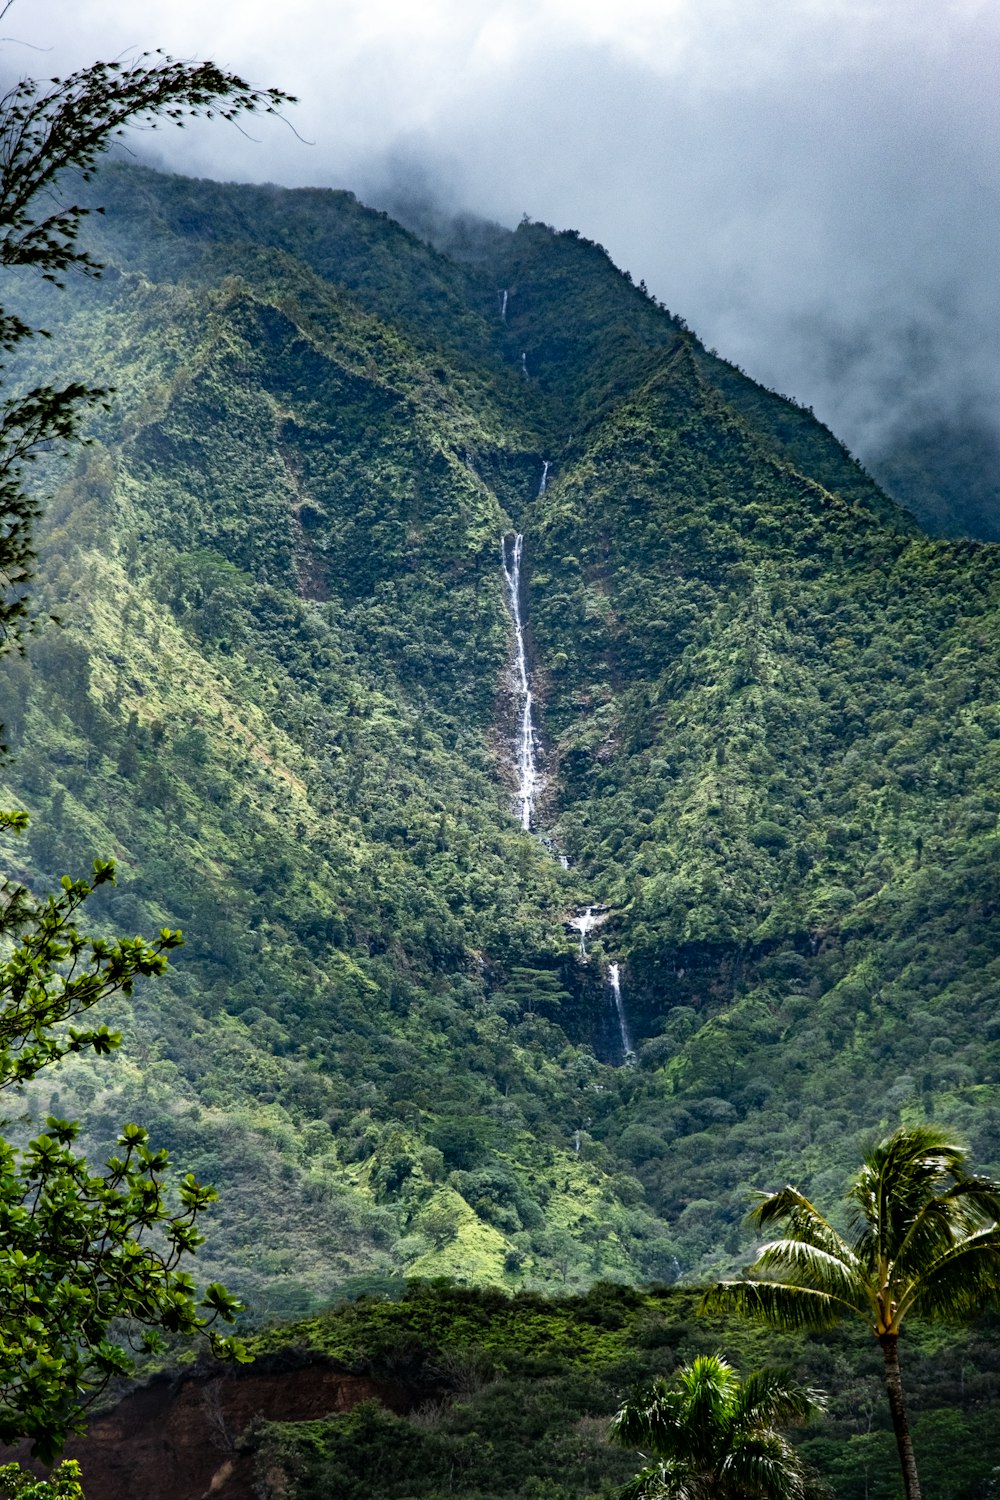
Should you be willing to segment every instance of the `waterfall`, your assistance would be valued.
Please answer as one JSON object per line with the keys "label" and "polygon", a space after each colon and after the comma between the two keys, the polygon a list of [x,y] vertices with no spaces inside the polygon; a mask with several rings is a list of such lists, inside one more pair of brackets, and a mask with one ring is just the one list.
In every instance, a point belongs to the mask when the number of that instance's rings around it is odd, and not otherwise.
{"label": "waterfall", "polygon": [[566,920],[566,926],[580,934],[580,956],[583,961],[587,959],[586,939],[588,934],[595,928],[601,925],[608,920],[609,912],[607,907],[602,905],[590,905],[582,909],[577,908]]}
{"label": "waterfall", "polygon": [[515,629],[515,667],[520,708],[516,755],[518,776],[517,808],[521,824],[525,831],[530,831],[534,809],[534,802],[539,780],[535,759],[535,734],[532,717],[532,696],[526,658],[520,602],[520,572],[523,538],[519,532],[514,538],[508,561],[508,546],[506,537],[502,543],[502,559],[510,612]]}
{"label": "waterfall", "polygon": [[526,352],[522,350],[521,359],[521,364],[522,372],[525,378],[530,378],[527,366],[526,356]]}
{"label": "waterfall", "polygon": [[547,477],[550,465],[549,460],[544,460],[540,484],[538,492],[538,496],[543,495],[546,491],[547,481]]}
{"label": "waterfall", "polygon": [[498,297],[500,304],[500,316],[502,321],[506,321],[508,297],[508,289],[503,289],[498,293]]}
{"label": "waterfall", "polygon": [[568,924],[580,932],[580,955],[584,960],[587,956],[586,943],[586,936],[597,923],[597,918],[594,914],[593,906],[588,906],[583,913],[579,913],[570,919]]}
{"label": "waterfall", "polygon": [[624,1063],[634,1062],[634,1047],[629,1031],[621,992],[620,965],[617,961],[609,964],[608,974],[619,1030]]}

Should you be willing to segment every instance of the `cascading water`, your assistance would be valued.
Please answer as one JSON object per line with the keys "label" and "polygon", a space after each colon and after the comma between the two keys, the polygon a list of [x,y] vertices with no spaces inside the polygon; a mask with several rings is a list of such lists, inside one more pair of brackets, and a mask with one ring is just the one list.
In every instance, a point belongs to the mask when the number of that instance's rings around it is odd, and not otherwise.
{"label": "cascading water", "polygon": [[549,460],[544,460],[540,484],[538,492],[538,496],[545,494],[547,485],[547,480],[550,464]]}
{"label": "cascading water", "polygon": [[586,941],[587,935],[597,923],[597,918],[594,914],[594,907],[588,906],[583,913],[579,913],[570,919],[569,925],[580,932],[580,958],[587,958]]}
{"label": "cascading water", "polygon": [[578,932],[580,936],[580,959],[585,961],[588,957],[586,943],[587,937],[592,930],[607,921],[609,913],[608,908],[602,905],[590,905],[584,908],[577,908],[566,920],[567,927]]}
{"label": "cascading water", "polygon": [[[515,635],[514,666],[516,693],[519,706],[516,754],[518,785],[516,805],[521,826],[527,832],[531,831],[540,776],[536,761],[536,738],[533,720],[533,698],[526,654],[521,604],[521,565],[523,549],[523,534],[515,533],[513,538],[504,537],[500,548],[509,608]],[[608,967],[608,978],[619,1034],[623,1065],[635,1065],[635,1054],[621,992],[621,967],[619,962],[611,962]],[[582,910],[578,909],[567,920],[567,925],[579,933],[579,951],[581,960],[587,960],[587,938],[589,933],[607,919],[608,908],[590,905]],[[546,459],[543,469],[539,494],[544,493],[549,466]],[[568,869],[566,857],[560,855],[560,863]]]}
{"label": "cascading water", "polygon": [[535,757],[535,734],[532,715],[533,701],[527,665],[520,602],[520,573],[523,538],[518,532],[514,537],[508,560],[508,540],[504,538],[502,544],[502,559],[510,612],[515,629],[515,669],[520,707],[517,746],[518,791],[516,800],[521,826],[526,831],[530,831],[534,812],[535,795],[539,784],[539,777]]}
{"label": "cascading water", "polygon": [[624,1063],[634,1062],[634,1048],[628,1027],[621,991],[620,965],[617,961],[609,964],[608,976],[618,1024]]}
{"label": "cascading water", "polygon": [[498,294],[500,305],[500,316],[502,321],[506,321],[508,297],[508,289],[502,289]]}
{"label": "cascading water", "polygon": [[522,373],[526,379],[530,378],[527,366],[526,352],[522,350],[521,357],[521,365]]}

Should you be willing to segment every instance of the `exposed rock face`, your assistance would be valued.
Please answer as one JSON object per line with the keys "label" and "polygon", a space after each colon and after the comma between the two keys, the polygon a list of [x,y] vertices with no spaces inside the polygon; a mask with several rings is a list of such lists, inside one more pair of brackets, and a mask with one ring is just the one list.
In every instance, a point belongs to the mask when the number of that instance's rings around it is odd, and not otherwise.
{"label": "exposed rock face", "polygon": [[[254,1443],[241,1441],[257,1423],[276,1421],[309,1421],[349,1410],[360,1402],[373,1399],[399,1413],[408,1411],[428,1394],[399,1383],[345,1373],[328,1361],[289,1353],[264,1359],[249,1367],[197,1369],[179,1376],[158,1378],[125,1396],[113,1409],[95,1418],[86,1436],[67,1445],[66,1456],[80,1461],[86,1495],[102,1500],[256,1500]],[[27,1462],[27,1446],[5,1456]]]}

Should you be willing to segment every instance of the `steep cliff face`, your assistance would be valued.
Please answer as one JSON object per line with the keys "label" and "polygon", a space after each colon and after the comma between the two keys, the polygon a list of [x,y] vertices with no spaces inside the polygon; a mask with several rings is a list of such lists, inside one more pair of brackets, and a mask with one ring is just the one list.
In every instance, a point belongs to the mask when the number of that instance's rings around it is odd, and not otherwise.
{"label": "steep cliff face", "polygon": [[[981,1163],[1000,1156],[992,1019],[1000,937],[994,880],[1000,751],[997,551],[927,540],[812,416],[747,380],[613,268],[601,248],[537,224],[483,235],[449,258],[346,195],[218,186],[114,168],[98,186],[109,212],[96,226],[106,279],[56,296],[24,288],[25,310],[54,331],[34,370],[108,380],[118,393],[50,505],[43,541],[43,602],[67,622],[3,668],[3,714],[15,753],[5,794],[35,815],[29,845],[5,850],[7,867],[38,883],[97,854],[116,853],[122,878],[98,916],[119,927],[183,926],[189,942],[171,981],[119,1009],[131,1045],[114,1073],[83,1064],[59,1078],[58,1110],[85,1115],[96,1151],[131,1114],[224,1194],[207,1255],[259,1310],[296,1311],[365,1276],[446,1273],[509,1285],[699,1274],[740,1257],[739,1226],[750,1189],[784,1177],[837,1189],[860,1131],[932,1110],[964,1128]],[[527,830],[517,800],[524,709],[501,539],[519,537],[521,627],[540,777]],[[579,921],[603,907],[581,955]]]}

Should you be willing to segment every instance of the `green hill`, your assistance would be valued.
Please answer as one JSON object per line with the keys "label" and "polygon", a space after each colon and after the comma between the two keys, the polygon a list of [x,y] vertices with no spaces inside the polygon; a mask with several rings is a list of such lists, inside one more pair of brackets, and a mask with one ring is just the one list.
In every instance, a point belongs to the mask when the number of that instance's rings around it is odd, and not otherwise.
{"label": "green hill", "polygon": [[[640,1454],[609,1445],[609,1417],[632,1391],[698,1355],[721,1350],[745,1373],[762,1361],[780,1361],[801,1383],[830,1393],[829,1411],[820,1422],[791,1434],[821,1484],[808,1487],[813,1500],[899,1500],[902,1489],[875,1341],[860,1327],[845,1326],[818,1336],[790,1336],[700,1315],[697,1292],[680,1286],[639,1289],[599,1281],[582,1294],[556,1297],[426,1283],[391,1285],[310,1319],[270,1330],[254,1339],[255,1362],[240,1370],[205,1362],[161,1373],[137,1389],[71,1448],[94,1492],[113,1497],[136,1489],[181,1496],[254,1494],[324,1500],[332,1495],[397,1500],[451,1496],[474,1500],[577,1500],[584,1495],[614,1496],[642,1463]],[[933,1327],[912,1327],[906,1343],[906,1377],[914,1440],[925,1490],[942,1500],[973,1500],[990,1490],[1000,1459],[997,1407],[998,1344],[992,1316],[944,1341]]]}
{"label": "green hill", "polygon": [[[698,1277],[746,1258],[739,1225],[751,1191],[790,1176],[825,1200],[837,1197],[862,1132],[931,1114],[963,1129],[979,1166],[1000,1166],[996,1057],[1000,554],[988,545],[927,540],[810,414],[752,383],[614,268],[600,247],[540,225],[460,235],[448,256],[343,193],[223,186],[115,166],[95,186],[107,215],[89,222],[106,276],[59,293],[18,281],[10,294],[52,333],[22,377],[80,376],[116,387],[88,448],[53,473],[37,599],[60,618],[0,668],[8,743],[3,801],[32,811],[32,833],[3,847],[6,868],[37,885],[113,853],[120,883],[96,911],[109,928],[183,927],[188,940],[169,978],[119,1008],[129,1043],[113,1067],[82,1062],[55,1077],[60,1113],[83,1115],[96,1151],[130,1115],[223,1193],[204,1258],[261,1313],[306,1312],[340,1288],[401,1271],[517,1288]],[[500,539],[523,532],[526,631],[544,784],[531,834],[514,816],[516,698]],[[635,1056],[624,1064],[607,971],[617,961]],[[603,907],[582,959],[573,915]]]}

